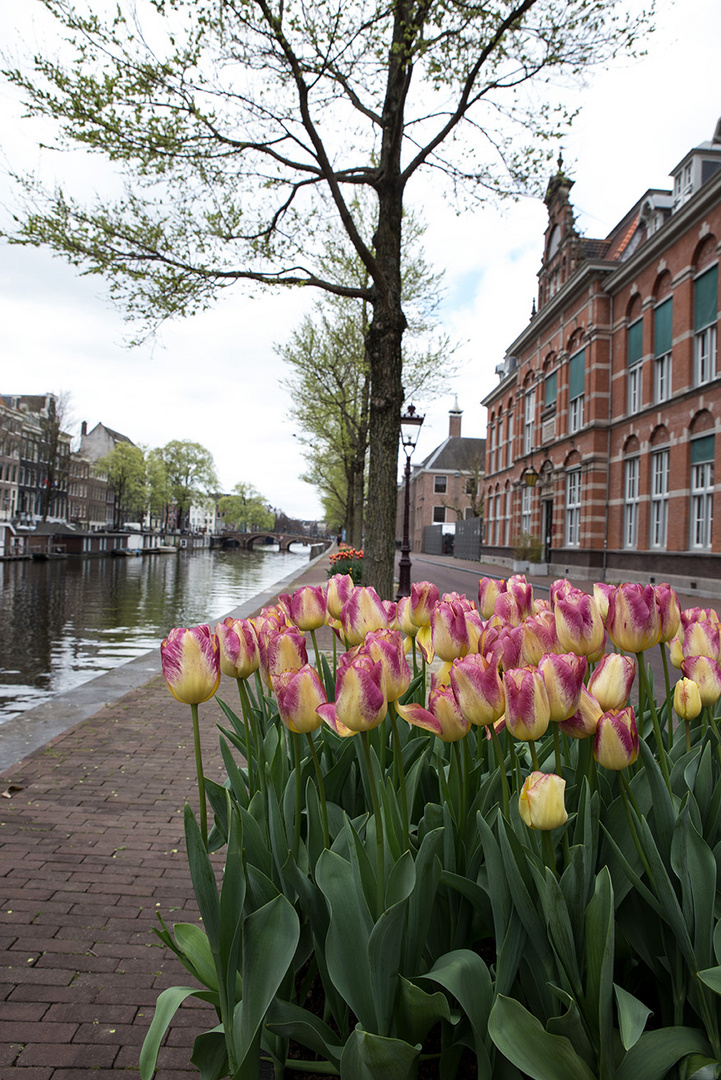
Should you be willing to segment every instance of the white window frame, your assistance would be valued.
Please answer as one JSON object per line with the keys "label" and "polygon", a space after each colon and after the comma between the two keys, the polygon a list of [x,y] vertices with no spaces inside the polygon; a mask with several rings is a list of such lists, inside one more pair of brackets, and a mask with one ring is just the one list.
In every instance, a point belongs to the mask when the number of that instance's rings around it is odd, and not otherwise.
{"label": "white window frame", "polygon": [[654,399],[655,403],[662,403],[669,400],[671,396],[672,374],[672,353],[670,352],[655,358],[654,365]]}
{"label": "white window frame", "polygon": [[581,486],[582,482],[581,469],[577,468],[567,472],[566,477],[566,547],[580,547],[581,500]]}
{"label": "white window frame", "polygon": [[509,468],[513,465],[513,429],[514,413],[509,413],[507,428],[507,464]]}
{"label": "white window frame", "polygon": [[511,492],[507,490],[505,494],[505,536],[504,540],[505,546],[510,546],[511,515],[512,497]]}
{"label": "white window frame", "polygon": [[713,515],[713,491],[714,487],[713,472],[713,462],[709,461],[691,465],[691,548],[698,550],[709,550],[711,546]]}
{"label": "white window frame", "polygon": [[669,449],[662,449],[651,453],[651,504],[650,527],[650,548],[660,550],[665,550],[667,546],[667,536],[669,489]]}
{"label": "white window frame", "polygon": [[631,415],[639,412],[642,406],[642,364],[640,361],[628,369],[628,414]]}
{"label": "white window frame", "polygon": [[531,530],[531,500],[532,488],[525,486],[520,490],[522,491],[521,508],[521,516],[520,525],[522,534],[530,534]]}
{"label": "white window frame", "polygon": [[640,484],[640,458],[636,456],[625,460],[624,465],[624,526],[623,547],[629,549],[637,548],[638,528],[638,516]]}
{"label": "white window frame", "polygon": [[524,453],[529,454],[533,449],[535,414],[535,386],[527,392],[525,399],[524,422]]}
{"label": "white window frame", "polygon": [[579,431],[583,427],[584,421],[584,403],[585,395],[581,394],[569,402],[569,433],[573,434]]}
{"label": "white window frame", "polygon": [[[499,472],[503,467],[503,416],[499,415],[496,428],[496,444],[494,448],[494,461],[497,456],[497,465]],[[494,472],[495,470],[495,463],[494,465]]]}
{"label": "white window frame", "polygon": [[[434,494],[447,494],[447,475],[434,475]],[[438,486],[442,481],[442,487]]]}
{"label": "white window frame", "polygon": [[500,534],[501,530],[500,504],[501,496],[499,491],[495,495],[495,544],[500,546],[501,538]]}
{"label": "white window frame", "polygon": [[694,342],[694,385],[699,386],[709,382],[715,377],[716,371],[717,336],[717,327],[714,323],[695,333]]}
{"label": "white window frame", "polygon": [[[433,524],[441,524],[445,523],[446,507],[442,505],[433,505]],[[437,512],[443,513],[441,518],[437,517]]]}

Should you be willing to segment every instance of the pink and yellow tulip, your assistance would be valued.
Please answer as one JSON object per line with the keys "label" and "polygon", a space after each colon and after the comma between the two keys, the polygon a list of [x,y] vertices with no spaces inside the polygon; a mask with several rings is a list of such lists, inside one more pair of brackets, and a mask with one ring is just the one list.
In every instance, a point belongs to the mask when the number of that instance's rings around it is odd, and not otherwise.
{"label": "pink and yellow tulip", "polygon": [[336,695],[334,703],[321,704],[317,709],[321,717],[333,726],[336,721],[352,732],[368,731],[378,726],[384,719],[387,711],[387,703],[383,666],[366,652],[360,652],[339,667],[336,676]]}
{"label": "pink and yellow tulip", "polygon": [[340,619],[343,629],[343,634],[350,645],[358,645],[362,643],[367,633],[373,630],[387,628],[389,621],[388,612],[383,602],[373,588],[357,586],[353,590],[341,611]]}
{"label": "pink and yellow tulip", "polygon": [[220,653],[220,664],[223,674],[235,679],[245,679],[259,669],[260,655],[257,635],[253,625],[249,620],[239,620],[228,617],[216,627]]}
{"label": "pink and yellow tulip", "polygon": [[382,663],[384,673],[386,694],[388,702],[394,702],[405,693],[410,684],[411,676],[405,654],[403,638],[398,630],[385,629],[372,631],[366,636],[363,648],[373,659]]}
{"label": "pink and yellow tulip", "polygon": [[703,655],[686,657],[681,666],[681,670],[684,676],[694,681],[698,686],[702,705],[707,706],[714,705],[721,697],[721,667],[717,661]]}
{"label": "pink and yellow tulip", "polygon": [[525,741],[534,741],[542,737],[548,727],[550,720],[550,706],[543,676],[537,669],[525,667],[505,671],[503,675],[503,685],[506,703],[505,715],[507,728],[515,738]]}
{"label": "pink and yellow tulip", "polygon": [[481,726],[494,724],[503,714],[505,709],[505,697],[503,683],[497,665],[491,657],[485,657],[478,654],[470,654],[454,661],[450,669],[450,683],[453,695],[463,716],[471,723]]}
{"label": "pink and yellow tulip", "polygon": [[440,686],[430,691],[427,710],[418,704],[396,705],[398,715],[411,724],[429,731],[445,742],[456,742],[465,737],[470,729],[470,723],[460,709],[450,686]]}
{"label": "pink and yellow tulip", "polygon": [[561,654],[551,653],[542,655],[539,661],[538,668],[543,677],[549,703],[551,721],[557,723],[572,717],[579,707],[587,666],[586,656],[579,656],[574,653]]}
{"label": "pink and yellow tulip", "polygon": [[595,760],[608,770],[619,771],[634,763],[639,754],[639,741],[634,710],[630,705],[624,708],[608,710],[602,713],[598,720],[593,749]]}
{"label": "pink and yellow tulip", "polygon": [[274,676],[273,683],[281,720],[287,729],[298,734],[310,733],[320,727],[323,721],[317,710],[320,705],[327,703],[327,697],[321,681],[314,668],[307,664],[297,670],[283,671]]}
{"label": "pink and yellow tulip", "polygon": [[639,653],[658,644],[661,634],[661,619],[653,585],[643,586],[637,583],[623,583],[617,587],[609,599],[609,606],[606,624],[608,636],[616,647],[630,653]]}
{"label": "pink and yellow tulip", "polygon": [[591,676],[588,683],[588,690],[595,697],[603,711],[622,708],[626,705],[636,673],[636,662],[634,657],[616,653],[608,653],[603,655]]}
{"label": "pink and yellow tulip", "polygon": [[554,610],[559,647],[564,653],[572,652],[589,657],[602,653],[605,641],[605,633],[603,623],[595,599],[582,591],[574,589],[558,596],[555,603]]}
{"label": "pink and yellow tulip", "polygon": [[563,825],[568,819],[564,798],[566,781],[557,774],[534,771],[526,779],[522,787],[519,798],[519,812],[522,819],[529,828],[547,831]]}
{"label": "pink and yellow tulip", "polygon": [[160,645],[162,673],[168,690],[178,701],[195,706],[211,698],[218,689],[221,677],[219,644],[217,636],[211,632],[208,625],[204,624],[189,628],[173,628]]}

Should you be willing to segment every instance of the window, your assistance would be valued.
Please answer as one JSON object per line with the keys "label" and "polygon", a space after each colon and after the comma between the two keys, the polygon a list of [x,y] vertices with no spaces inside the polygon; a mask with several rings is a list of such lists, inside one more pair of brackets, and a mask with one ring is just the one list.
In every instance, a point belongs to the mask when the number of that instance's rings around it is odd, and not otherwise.
{"label": "window", "polygon": [[433,523],[445,523],[445,506],[433,506]]}
{"label": "window", "polygon": [[501,529],[500,506],[500,502],[501,498],[500,493],[496,493],[495,498],[495,543],[498,545],[501,541]]}
{"label": "window", "polygon": [[669,399],[671,392],[671,360],[672,338],[672,298],[670,297],[654,308],[654,399],[655,403],[661,403]]}
{"label": "window", "polygon": [[531,388],[527,393],[525,399],[525,414],[524,437],[524,453],[528,453],[532,451],[533,447],[534,431],[535,405],[535,388]]}
{"label": "window", "polygon": [[694,385],[701,385],[714,378],[716,365],[718,298],[718,267],[714,266],[695,279],[694,287]]}
{"label": "window", "polygon": [[569,433],[574,433],[582,427],[584,422],[585,360],[585,348],[571,358],[569,366]]}
{"label": "window", "polygon": [[628,548],[635,548],[637,544],[638,520],[639,485],[639,457],[627,459],[625,465],[624,504],[624,528],[623,547]]}
{"label": "window", "polygon": [[527,487],[522,487],[521,518],[521,532],[527,534],[531,533],[531,501],[532,489]]}
{"label": "window", "polygon": [[496,444],[494,450],[494,459],[497,454],[497,462],[499,470],[503,468],[503,417],[499,416],[496,429]]}
{"label": "window", "polygon": [[667,542],[668,503],[669,481],[669,450],[656,451],[651,456],[651,525],[650,542],[652,548],[665,549]]}
{"label": "window", "polygon": [[628,414],[637,413],[641,407],[641,381],[643,346],[643,320],[639,319],[628,328],[627,343],[628,383]]}
{"label": "window", "polygon": [[447,490],[447,477],[438,475],[434,477],[434,493],[438,493],[445,494]]}
{"label": "window", "polygon": [[713,499],[715,439],[712,434],[694,440],[691,444],[691,547],[698,549],[709,549],[711,545]]}
{"label": "window", "polygon": [[505,507],[505,536],[504,541],[506,546],[510,546],[511,515],[512,502],[511,501],[511,492],[507,490],[506,492]]}
{"label": "window", "polygon": [[566,546],[579,546],[580,542],[581,485],[581,473],[580,468],[567,473],[566,514]]}
{"label": "window", "polygon": [[514,418],[513,413],[509,413],[507,429],[508,433],[507,454],[507,464],[509,468],[513,463],[513,422]]}
{"label": "window", "polygon": [[545,379],[544,388],[544,409],[555,407],[557,394],[557,372],[554,372]]}

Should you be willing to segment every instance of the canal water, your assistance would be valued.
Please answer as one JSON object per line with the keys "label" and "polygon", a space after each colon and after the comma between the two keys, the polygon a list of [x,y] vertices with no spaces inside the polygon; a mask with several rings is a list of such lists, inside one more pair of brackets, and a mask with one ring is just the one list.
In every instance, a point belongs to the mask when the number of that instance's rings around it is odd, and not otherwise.
{"label": "canal water", "polygon": [[210,623],[308,563],[308,548],[284,553],[269,547],[256,551],[211,551],[138,557],[69,558],[46,562],[24,561],[0,562],[0,724],[44,702],[52,695],[67,690],[156,647],[172,627]]}

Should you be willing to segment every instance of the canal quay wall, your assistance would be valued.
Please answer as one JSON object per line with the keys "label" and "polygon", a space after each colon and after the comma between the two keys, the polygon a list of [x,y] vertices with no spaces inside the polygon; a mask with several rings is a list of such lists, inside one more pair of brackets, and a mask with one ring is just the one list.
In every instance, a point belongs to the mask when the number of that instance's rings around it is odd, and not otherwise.
{"label": "canal quay wall", "polygon": [[[199,921],[188,869],[183,832],[183,803],[198,811],[190,710],[170,696],[159,673],[159,658],[155,652],[124,665],[96,680],[97,697],[88,698],[92,683],[56,698],[43,712],[42,742],[29,752],[26,744],[19,743],[14,753],[22,755],[0,777],[0,937],[3,959],[0,972],[0,1077],[4,1080],[107,1080],[137,1069],[140,1049],[161,989],[189,983],[188,973],[154,933],[159,913],[167,923]],[[194,1038],[217,1023],[214,1009],[189,997],[175,1016],[159,1053],[156,1080],[189,1080],[199,1075],[190,1062]],[[498,573],[498,567],[424,555],[413,559],[413,578],[433,580],[443,592],[458,591],[475,598],[479,575]],[[212,700],[200,706],[200,726],[205,775],[221,784],[225,777],[216,724],[225,721],[218,704]],[[323,584],[329,564],[326,555],[232,612],[244,618],[301,584]],[[530,580],[539,596],[547,595],[548,582]],[[232,706],[234,689],[227,679],[221,688]],[[222,852],[213,857],[219,874],[222,869]],[[0,744],[4,743],[7,724],[0,727]],[[321,648],[330,640],[324,630]]]}

